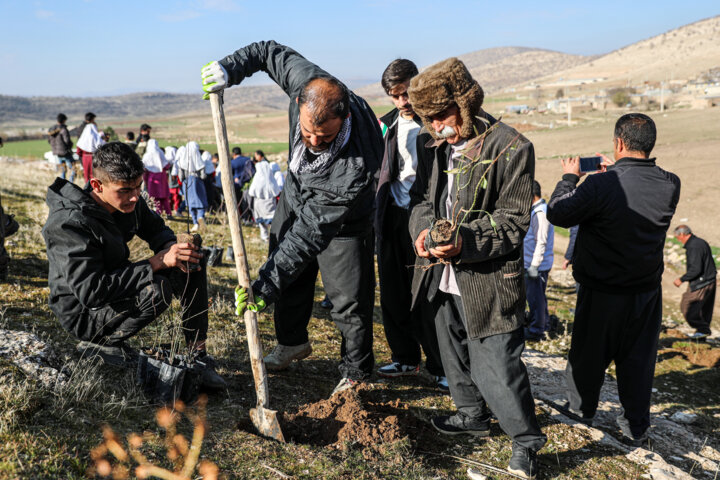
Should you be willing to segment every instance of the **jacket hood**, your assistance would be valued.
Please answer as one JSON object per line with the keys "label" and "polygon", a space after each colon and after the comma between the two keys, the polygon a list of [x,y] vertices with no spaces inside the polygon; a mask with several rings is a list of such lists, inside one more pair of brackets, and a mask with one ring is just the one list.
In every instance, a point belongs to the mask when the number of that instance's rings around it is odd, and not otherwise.
{"label": "jacket hood", "polygon": [[89,193],[89,190],[84,190],[73,183],[58,177],[55,181],[48,189],[46,201],[50,211],[50,215],[63,211],[70,211],[75,210],[97,217],[111,219],[110,214],[95,201]]}

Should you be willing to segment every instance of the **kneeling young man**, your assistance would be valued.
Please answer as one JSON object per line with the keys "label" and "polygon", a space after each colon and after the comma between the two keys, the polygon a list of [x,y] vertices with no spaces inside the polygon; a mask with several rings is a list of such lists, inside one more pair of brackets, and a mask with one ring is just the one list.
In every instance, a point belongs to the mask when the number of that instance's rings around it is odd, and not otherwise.
{"label": "kneeling young man", "polygon": [[[48,218],[42,232],[46,242],[49,265],[50,307],[64,328],[81,341],[77,349],[85,354],[98,354],[107,364],[129,365],[137,354],[124,343],[168,309],[173,295],[181,298],[183,327],[187,347],[207,366],[202,376],[205,388],[223,388],[226,382],[214,371],[214,360],[204,351],[208,325],[207,302],[207,281],[201,254],[192,243],[178,243],[173,232],[156,213],[150,210],[140,194],[142,184],[143,163],[130,146],[120,142],[111,142],[96,150],[93,162],[93,175],[85,189],[59,178],[49,187],[46,200],[50,210]],[[148,259],[131,263],[127,243],[136,235],[145,241],[156,254]]]}
{"label": "kneeling young man", "polygon": [[[445,434],[467,433],[482,436],[489,435],[491,408],[502,429],[513,439],[512,456],[508,470],[525,478],[535,478],[538,468],[536,453],[546,442],[537,421],[527,371],[520,357],[524,347],[523,325],[525,300],[523,280],[523,238],[529,226],[534,166],[534,150],[532,144],[515,130],[492,117],[482,109],[483,91],[460,60],[452,58],[428,68],[410,81],[409,100],[435,140],[425,145],[427,155],[432,159],[430,172],[418,167],[418,181],[427,185],[421,201],[411,210],[409,225],[418,258],[413,283],[413,303],[430,301],[434,312],[439,348],[451,395],[458,411],[455,415],[434,417],[433,427]],[[426,243],[430,226],[441,219],[450,219],[455,228],[450,243],[436,246]]]}

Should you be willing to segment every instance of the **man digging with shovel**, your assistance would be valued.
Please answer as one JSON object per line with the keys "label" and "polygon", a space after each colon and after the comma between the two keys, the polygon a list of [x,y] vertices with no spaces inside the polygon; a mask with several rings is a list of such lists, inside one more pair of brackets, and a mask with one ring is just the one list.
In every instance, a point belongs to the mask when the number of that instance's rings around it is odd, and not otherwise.
{"label": "man digging with shovel", "polygon": [[271,41],[250,44],[219,61],[208,63],[202,70],[203,90],[207,93],[218,92],[260,71],[266,72],[290,97],[289,118],[289,166],[285,187],[280,197],[270,233],[269,256],[252,285],[255,297],[250,303],[243,288],[237,294],[238,315],[249,305],[258,311],[275,302],[274,320],[278,344],[264,360],[268,370],[283,370],[294,360],[306,358],[311,352],[307,328],[311,316],[317,273],[321,272],[326,290],[334,306],[331,315],[342,335],[340,371],[342,378],[335,391],[343,390],[368,377],[374,366],[372,347],[372,314],[374,301],[373,232],[374,173],[380,165],[383,149],[379,125],[372,111],[365,101],[348,90],[346,86],[290,48]]}

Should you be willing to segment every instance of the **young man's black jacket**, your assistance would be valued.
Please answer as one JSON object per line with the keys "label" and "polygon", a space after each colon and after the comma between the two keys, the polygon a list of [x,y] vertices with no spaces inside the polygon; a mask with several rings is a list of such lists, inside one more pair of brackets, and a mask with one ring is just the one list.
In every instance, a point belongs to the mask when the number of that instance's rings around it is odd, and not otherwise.
{"label": "young man's black jacket", "polygon": [[[281,293],[329,244],[336,237],[356,237],[372,233],[375,189],[375,175],[382,158],[382,138],[378,122],[373,112],[364,100],[350,92],[351,133],[349,141],[329,167],[318,173],[305,173],[297,175],[289,170],[275,215],[273,231],[279,231],[277,247],[270,252],[267,262],[261,267],[258,278],[253,284],[253,292],[271,303],[278,299]],[[264,71],[290,96],[289,111],[289,143],[291,152],[299,115],[299,108],[296,101],[302,87],[309,79],[331,76],[290,48],[272,41],[252,43],[219,61],[228,72],[230,85],[234,85],[258,71]]]}
{"label": "young man's black jacket", "polygon": [[[379,119],[388,128],[384,135],[384,153],[381,167],[379,173],[378,185],[375,200],[375,230],[379,247],[381,243],[385,212],[388,205],[392,200],[390,185],[399,177],[399,155],[397,145],[397,139],[398,131],[397,122],[399,115],[399,110],[395,108]],[[424,149],[424,145],[433,138],[426,132],[424,133],[419,133],[416,141],[418,156],[418,163],[426,158],[419,153]],[[414,121],[422,128],[422,122],[419,117],[415,116]],[[413,206],[411,202],[410,208]]]}
{"label": "young man's black jacket", "polygon": [[152,250],[157,253],[165,245],[176,240],[174,233],[155,212],[151,211],[141,197],[132,213],[109,213],[92,198],[89,190],[83,190],[68,181],[58,178],[48,189],[46,201],[49,207],[49,216],[42,233],[46,243],[49,266],[48,280],[50,289],[49,306],[67,331],[79,331],[75,323],[87,317],[81,313],[87,309],[100,308],[114,301],[132,297],[152,283],[153,273],[148,260],[130,263],[127,243],[136,235],[147,242]]}
{"label": "young man's black jacket", "polygon": [[711,249],[708,243],[704,240],[692,234],[683,247],[686,249],[686,263],[687,269],[686,274],[681,277],[681,281],[685,282],[689,282],[690,291],[695,291],[708,285],[715,282],[717,271],[714,263]]}
{"label": "young man's black jacket", "polygon": [[674,174],[666,171],[657,166],[654,158],[647,159],[625,157],[619,160],[606,172],[591,175],[578,187],[579,177],[573,174],[565,174],[557,185],[548,205],[547,220],[554,225],[568,228],[575,225],[580,225],[573,257],[573,275],[580,284],[598,290],[610,293],[639,293],[653,290],[660,285],[663,268],[663,249],[667,231],[678,202],[680,193],[680,179]]}

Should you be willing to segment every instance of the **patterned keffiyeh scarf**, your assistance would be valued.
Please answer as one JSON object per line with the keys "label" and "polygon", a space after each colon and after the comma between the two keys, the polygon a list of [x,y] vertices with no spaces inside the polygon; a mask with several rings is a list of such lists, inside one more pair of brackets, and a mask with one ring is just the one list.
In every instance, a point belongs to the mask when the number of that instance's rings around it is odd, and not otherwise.
{"label": "patterned keffiyeh scarf", "polygon": [[340,151],[349,141],[351,129],[351,118],[349,115],[344,121],[340,130],[328,149],[318,155],[314,154],[307,149],[301,138],[300,124],[298,122],[293,142],[293,148],[289,166],[290,170],[296,175],[306,173],[318,173],[322,171],[330,165]]}

